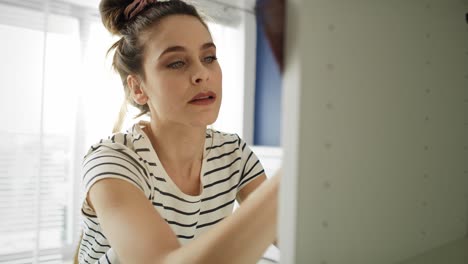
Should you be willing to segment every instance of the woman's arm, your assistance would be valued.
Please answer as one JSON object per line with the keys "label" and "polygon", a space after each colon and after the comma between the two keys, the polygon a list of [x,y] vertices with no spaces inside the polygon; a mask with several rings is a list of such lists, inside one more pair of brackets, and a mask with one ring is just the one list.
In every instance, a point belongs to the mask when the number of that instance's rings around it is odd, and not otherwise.
{"label": "woman's arm", "polygon": [[277,201],[280,177],[276,176],[262,184],[244,201],[242,206],[231,215],[193,241],[184,246],[180,245],[173,231],[148,200],[135,186],[118,179],[106,179],[99,181],[92,186],[89,192],[89,202],[98,215],[103,231],[122,263],[161,263],[165,264],[194,263],[256,263],[266,249],[274,240],[276,236],[277,215]]}
{"label": "woman's arm", "polygon": [[[239,191],[237,195],[237,200],[240,205],[242,204],[244,200],[246,200],[248,196],[256,190],[263,182],[267,181],[267,177],[265,174],[261,174],[263,175],[260,175],[250,182]],[[278,249],[278,241],[276,238],[273,243]],[[277,174],[281,173],[281,167],[280,170],[278,170]]]}
{"label": "woman's arm", "polygon": [[97,215],[103,232],[122,263],[161,263],[164,256],[169,252],[178,249],[180,245],[174,233],[170,227],[154,208],[150,201],[145,196],[142,191],[132,184],[120,179],[106,178],[95,183],[90,189],[88,193],[88,204],[93,208]]}
{"label": "woman's arm", "polygon": [[279,185],[279,177],[274,177],[262,185],[244,201],[242,206],[237,209],[234,214],[222,221],[216,226],[186,246],[181,248],[177,251],[173,252],[173,256],[169,255],[167,259],[169,263],[182,263],[195,257],[193,263],[257,263],[267,248],[274,240],[276,236],[277,214],[277,201]]}

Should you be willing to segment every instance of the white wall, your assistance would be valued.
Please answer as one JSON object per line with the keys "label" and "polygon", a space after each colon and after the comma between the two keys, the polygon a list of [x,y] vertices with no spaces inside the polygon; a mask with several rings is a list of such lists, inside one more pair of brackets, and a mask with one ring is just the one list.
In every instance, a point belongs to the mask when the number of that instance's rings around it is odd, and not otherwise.
{"label": "white wall", "polygon": [[468,10],[468,1],[450,0],[443,1],[323,0],[288,0],[288,13],[283,131],[285,176],[281,188],[281,226],[280,231],[281,263],[380,263],[394,263],[465,236],[468,230],[468,28],[464,15]]}

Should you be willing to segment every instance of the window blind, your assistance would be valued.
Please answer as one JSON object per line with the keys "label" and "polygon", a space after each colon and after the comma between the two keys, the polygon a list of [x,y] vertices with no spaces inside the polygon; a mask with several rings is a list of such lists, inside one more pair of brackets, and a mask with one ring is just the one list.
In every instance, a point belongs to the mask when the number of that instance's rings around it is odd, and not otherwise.
{"label": "window blind", "polygon": [[0,56],[2,60],[0,67],[3,88],[0,100],[0,138],[0,238],[0,263],[63,263],[63,253],[67,246],[71,247],[73,236],[70,226],[77,221],[70,221],[73,216],[74,191],[73,186],[77,156],[74,141],[74,133],[76,110],[76,76],[79,71],[81,49],[80,42],[80,26],[83,22],[96,20],[96,10],[92,11],[80,6],[58,1],[8,1],[0,0],[0,32],[3,40],[0,44]]}

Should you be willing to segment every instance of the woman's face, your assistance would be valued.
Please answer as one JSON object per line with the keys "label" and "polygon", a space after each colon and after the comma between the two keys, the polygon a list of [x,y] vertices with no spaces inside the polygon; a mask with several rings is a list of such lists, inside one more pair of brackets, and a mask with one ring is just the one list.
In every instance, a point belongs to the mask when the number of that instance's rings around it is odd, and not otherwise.
{"label": "woman's face", "polygon": [[179,124],[193,126],[206,126],[215,122],[219,112],[222,96],[222,73],[216,57],[216,48],[209,32],[201,22],[195,17],[183,15],[174,15],[163,19],[160,23],[154,26],[146,37],[143,66],[145,77],[142,83],[142,87],[147,96],[152,118],[162,124]]}

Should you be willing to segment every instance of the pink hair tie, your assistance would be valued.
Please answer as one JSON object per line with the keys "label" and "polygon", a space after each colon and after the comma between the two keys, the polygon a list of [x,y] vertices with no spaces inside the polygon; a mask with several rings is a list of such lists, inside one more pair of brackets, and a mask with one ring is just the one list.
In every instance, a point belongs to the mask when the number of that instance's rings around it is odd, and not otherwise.
{"label": "pink hair tie", "polygon": [[127,20],[129,20],[135,16],[143,10],[147,5],[152,4],[158,2],[158,0],[134,0],[131,4],[126,7],[124,11],[124,15],[126,16]]}

